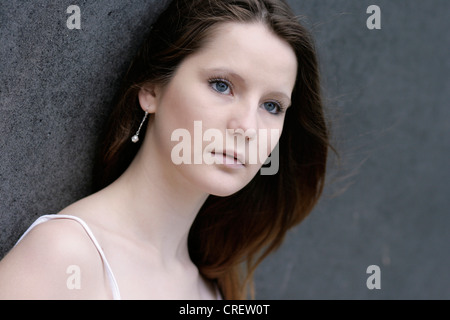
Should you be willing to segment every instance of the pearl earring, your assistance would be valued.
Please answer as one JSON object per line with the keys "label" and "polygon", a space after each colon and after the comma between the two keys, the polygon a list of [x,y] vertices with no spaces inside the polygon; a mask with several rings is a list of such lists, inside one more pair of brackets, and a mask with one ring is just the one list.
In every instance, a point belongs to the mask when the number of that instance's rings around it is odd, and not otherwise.
{"label": "pearl earring", "polygon": [[137,143],[139,140],[139,134],[143,124],[145,121],[148,115],[148,113],[146,110],[145,113],[143,120],[142,120],[138,129],[135,135],[132,136],[131,140],[133,143]]}

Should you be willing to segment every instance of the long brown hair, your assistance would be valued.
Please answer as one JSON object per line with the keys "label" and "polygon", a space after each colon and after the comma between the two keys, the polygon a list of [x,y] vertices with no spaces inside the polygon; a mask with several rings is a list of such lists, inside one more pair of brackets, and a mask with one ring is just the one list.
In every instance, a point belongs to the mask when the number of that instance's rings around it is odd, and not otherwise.
{"label": "long brown hair", "polygon": [[[279,169],[276,175],[265,175],[257,174],[249,184],[235,194],[225,197],[210,195],[198,213],[189,233],[188,243],[190,256],[203,276],[217,283],[225,299],[248,299],[248,289],[252,287],[252,276],[257,265],[269,254],[280,246],[287,231],[302,221],[312,210],[321,195],[324,185],[329,138],[328,130],[323,110],[320,88],[318,63],[314,43],[310,34],[300,23],[286,3],[281,0],[173,0],[157,19],[126,74],[122,91],[108,123],[96,169],[97,188],[105,187],[121,175],[132,161],[139,147],[129,141],[136,130],[143,114],[138,102],[138,92],[142,85],[149,82],[165,85],[169,82],[177,67],[186,57],[200,49],[218,24],[228,22],[250,23],[255,22],[263,23],[293,48],[298,60],[297,80],[292,95],[292,106],[288,109],[279,143]],[[140,136],[146,135],[144,127]]]}

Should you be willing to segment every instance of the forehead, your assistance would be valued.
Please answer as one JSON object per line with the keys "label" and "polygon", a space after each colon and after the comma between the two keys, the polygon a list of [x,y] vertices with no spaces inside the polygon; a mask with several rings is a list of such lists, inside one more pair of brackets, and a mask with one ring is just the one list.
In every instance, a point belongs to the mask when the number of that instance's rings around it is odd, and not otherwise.
{"label": "forehead", "polygon": [[270,84],[280,87],[292,89],[295,83],[297,68],[297,59],[293,50],[288,43],[279,37],[262,23],[236,23],[223,23],[216,27],[201,50],[190,56],[186,62],[194,65],[196,64],[206,67],[219,69],[222,68],[231,68],[248,80],[254,80],[260,83],[262,79],[266,85]]}

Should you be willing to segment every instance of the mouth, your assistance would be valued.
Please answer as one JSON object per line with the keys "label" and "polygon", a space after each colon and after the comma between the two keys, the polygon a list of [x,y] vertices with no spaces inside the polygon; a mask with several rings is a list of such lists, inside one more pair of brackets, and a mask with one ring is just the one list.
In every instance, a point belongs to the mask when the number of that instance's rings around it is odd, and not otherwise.
{"label": "mouth", "polygon": [[243,167],[245,162],[241,159],[243,159],[237,152],[225,151],[216,151],[214,150],[210,152],[213,156],[219,159],[219,163],[227,166],[236,167]]}

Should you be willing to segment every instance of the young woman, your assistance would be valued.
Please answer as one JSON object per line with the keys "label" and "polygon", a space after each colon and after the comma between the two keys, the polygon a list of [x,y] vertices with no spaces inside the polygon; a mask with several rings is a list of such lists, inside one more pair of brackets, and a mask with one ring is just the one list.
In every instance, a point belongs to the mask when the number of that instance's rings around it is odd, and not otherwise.
{"label": "young woman", "polygon": [[[313,209],[323,189],[328,147],[328,132],[321,101],[318,66],[313,41],[286,4],[280,0],[173,0],[158,18],[128,71],[118,101],[108,124],[97,167],[97,189],[95,193],[74,203],[57,214],[43,216],[36,221],[0,263],[0,298],[8,299],[246,299],[256,265],[281,244],[287,231],[302,221]],[[276,174],[262,174],[261,167],[270,155],[277,166]],[[278,133],[268,144],[266,132]],[[262,156],[251,162],[255,149]],[[224,143],[238,140],[242,143]]]}

